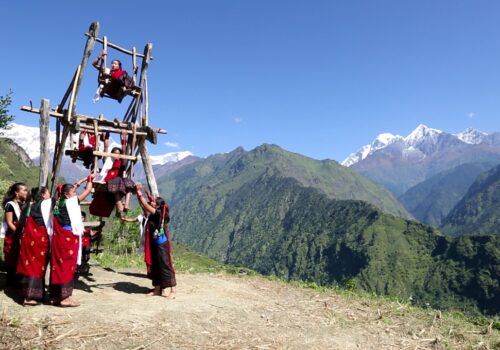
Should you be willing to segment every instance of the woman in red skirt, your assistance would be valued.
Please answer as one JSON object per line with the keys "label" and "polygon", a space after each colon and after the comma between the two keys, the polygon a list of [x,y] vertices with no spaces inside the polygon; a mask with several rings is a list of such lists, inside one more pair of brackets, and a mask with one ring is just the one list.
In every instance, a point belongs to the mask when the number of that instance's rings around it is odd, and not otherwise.
{"label": "woman in red skirt", "polygon": [[20,252],[21,229],[17,229],[23,207],[28,195],[28,187],[23,183],[14,183],[8,190],[4,197],[2,204],[4,210],[4,214],[0,236],[4,238],[4,249],[5,269],[7,273],[6,278],[6,289],[15,289],[19,288],[19,279],[16,273],[17,265]]}
{"label": "woman in red skirt", "polygon": [[[170,220],[168,205],[161,197],[157,197],[154,202],[148,202],[144,197],[141,191],[142,185],[136,183],[137,195],[137,199],[143,210],[149,214],[146,226],[145,241],[145,261],[147,266],[148,276],[152,281],[154,288],[148,295],[163,296],[169,299],[175,299],[176,293],[176,283],[175,272],[171,252],[172,249],[169,234],[167,229],[167,225]],[[170,292],[164,296],[163,292],[165,288],[170,288]]]}
{"label": "woman in red skirt", "polygon": [[81,305],[77,301],[71,298],[73,290],[73,281],[79,258],[80,252],[80,240],[84,230],[79,202],[85,199],[92,189],[92,176],[87,177],[87,185],[84,191],[78,196],[76,192],[76,188],[80,184],[64,184],[59,191],[60,197],[54,208],[53,231],[51,246],[51,263],[50,288],[50,295],[53,305],[65,307],[73,307]]}
{"label": "woman in red skirt", "polygon": [[45,287],[45,275],[49,259],[50,237],[52,230],[51,216],[52,202],[48,188],[43,187],[32,190],[32,203],[28,211],[26,222],[24,226],[21,242],[20,254],[17,267],[17,273],[22,276],[24,300],[23,305],[36,305],[43,300]]}

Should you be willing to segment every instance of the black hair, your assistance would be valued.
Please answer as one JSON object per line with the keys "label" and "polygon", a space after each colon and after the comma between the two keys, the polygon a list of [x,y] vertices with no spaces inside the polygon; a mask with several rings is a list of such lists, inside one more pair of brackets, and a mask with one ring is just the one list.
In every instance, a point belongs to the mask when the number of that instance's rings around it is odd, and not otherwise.
{"label": "black hair", "polygon": [[111,62],[115,61],[118,62],[119,66],[120,71],[122,69],[122,65],[121,61],[117,59],[113,59]]}
{"label": "black hair", "polygon": [[67,184],[64,184],[61,188],[60,196],[62,197],[63,195],[67,193],[73,188],[74,188],[74,185],[69,183],[65,183]]}
{"label": "black hair", "polygon": [[39,186],[41,187],[36,187],[31,189],[31,199],[35,202],[41,201],[42,199],[42,195],[50,190],[48,188],[44,186]]}
{"label": "black hair", "polygon": [[122,148],[118,147],[113,147],[111,151],[111,153],[114,153],[114,151],[119,150],[121,155],[122,151]]}
{"label": "black hair", "polygon": [[164,223],[166,224],[170,222],[169,208],[168,205],[165,200],[161,197],[156,197],[156,203],[158,207],[156,208],[159,208],[161,213],[163,213],[163,207],[166,207],[165,214],[165,219]]}
{"label": "black hair", "polygon": [[18,192],[21,188],[22,186],[26,187],[26,184],[24,183],[19,182],[12,185],[11,185],[5,194],[2,203],[2,207],[5,208],[5,205],[10,201],[11,201],[16,198],[16,192]]}
{"label": "black hair", "polygon": [[86,218],[86,213],[83,211],[81,211],[81,216],[84,218]]}

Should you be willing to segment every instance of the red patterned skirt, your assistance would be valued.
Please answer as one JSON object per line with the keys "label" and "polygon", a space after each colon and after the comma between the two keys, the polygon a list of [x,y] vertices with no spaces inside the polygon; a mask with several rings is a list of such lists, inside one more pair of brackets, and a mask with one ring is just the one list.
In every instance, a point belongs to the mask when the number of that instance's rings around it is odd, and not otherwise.
{"label": "red patterned skirt", "polygon": [[37,300],[42,300],[45,287],[45,275],[49,257],[49,238],[46,227],[37,224],[33,218],[29,216],[26,223],[21,241],[20,254],[17,267],[17,273],[23,276],[23,292],[26,299]]}
{"label": "red patterned skirt", "polygon": [[54,232],[52,238],[50,288],[51,298],[56,301],[62,300],[72,295],[73,287],[73,280],[77,265],[78,250],[79,248],[78,236],[74,235],[72,231],[63,228],[60,224],[57,218],[54,217],[53,222],[53,226]]}

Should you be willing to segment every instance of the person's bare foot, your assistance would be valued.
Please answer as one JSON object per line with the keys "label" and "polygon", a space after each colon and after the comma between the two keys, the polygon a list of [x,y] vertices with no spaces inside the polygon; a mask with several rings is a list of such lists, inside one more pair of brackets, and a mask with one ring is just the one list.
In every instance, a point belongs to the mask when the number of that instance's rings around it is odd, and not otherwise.
{"label": "person's bare foot", "polygon": [[38,302],[36,300],[26,299],[23,302],[23,306],[34,306],[38,305]]}
{"label": "person's bare foot", "polygon": [[59,306],[64,307],[76,307],[80,306],[80,303],[77,301],[69,297],[63,300],[59,303]]}
{"label": "person's bare foot", "polygon": [[164,295],[165,298],[171,300],[175,299],[176,298],[176,294],[175,292],[171,292],[166,295]]}
{"label": "person's bare foot", "polygon": [[161,288],[155,287],[155,288],[149,291],[146,295],[149,296],[160,296],[162,295],[162,291]]}

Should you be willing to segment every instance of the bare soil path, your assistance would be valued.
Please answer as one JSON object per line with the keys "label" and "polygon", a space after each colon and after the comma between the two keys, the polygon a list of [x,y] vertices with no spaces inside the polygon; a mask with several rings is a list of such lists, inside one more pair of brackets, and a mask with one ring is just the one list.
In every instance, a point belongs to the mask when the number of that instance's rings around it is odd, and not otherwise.
{"label": "bare soil path", "polygon": [[23,349],[196,349],[425,349],[468,348],[473,344],[476,349],[490,349],[497,334],[466,333],[442,325],[443,320],[431,310],[426,318],[413,316],[409,306],[386,302],[348,298],[330,292],[323,293],[257,277],[216,274],[177,274],[178,294],[175,300],[144,296],[150,287],[150,281],[144,277],[143,270],[108,270],[93,266],[91,279],[80,278],[73,296],[83,304],[76,308],[63,308],[45,305],[24,308],[14,296],[0,292],[0,348]]}

